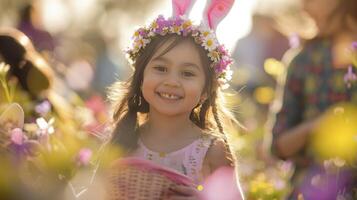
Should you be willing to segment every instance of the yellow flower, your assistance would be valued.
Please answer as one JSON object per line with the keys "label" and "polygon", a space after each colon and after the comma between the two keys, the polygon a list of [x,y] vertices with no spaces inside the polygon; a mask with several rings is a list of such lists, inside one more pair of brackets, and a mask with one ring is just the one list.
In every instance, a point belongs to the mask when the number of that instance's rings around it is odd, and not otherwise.
{"label": "yellow flower", "polygon": [[171,26],[172,30],[171,31],[175,33],[180,34],[181,27],[180,26],[176,26],[176,25],[172,27]]}
{"label": "yellow flower", "polygon": [[215,48],[216,50],[217,45],[216,41],[212,38],[205,38],[204,40],[204,44],[203,44],[205,49],[209,50],[210,51],[214,50]]}
{"label": "yellow flower", "polygon": [[157,22],[155,20],[150,26],[151,29],[156,29],[158,26]]}
{"label": "yellow flower", "polygon": [[183,26],[184,30],[185,29],[189,27],[192,26],[192,23],[189,19],[188,21],[185,21],[182,26]]}
{"label": "yellow flower", "polygon": [[205,37],[206,37],[211,33],[209,31],[205,31],[201,33],[203,34],[202,35]]}
{"label": "yellow flower", "polygon": [[219,58],[219,53],[216,51],[210,51],[208,54],[208,55],[211,59],[212,61],[217,62]]}

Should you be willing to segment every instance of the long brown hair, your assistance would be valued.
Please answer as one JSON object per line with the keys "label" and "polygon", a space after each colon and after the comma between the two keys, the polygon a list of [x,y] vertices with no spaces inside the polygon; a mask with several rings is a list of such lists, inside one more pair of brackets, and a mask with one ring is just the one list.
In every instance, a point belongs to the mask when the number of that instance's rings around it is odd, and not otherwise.
{"label": "long brown hair", "polygon": [[109,98],[112,102],[113,108],[113,128],[112,142],[121,146],[126,153],[136,149],[139,135],[138,130],[141,120],[149,111],[149,105],[142,96],[141,87],[143,80],[143,75],[145,67],[152,58],[154,54],[161,46],[167,42],[171,42],[162,54],[162,56],[184,40],[189,40],[196,45],[195,46],[199,53],[203,65],[205,76],[205,86],[204,90],[207,94],[207,99],[195,107],[190,114],[190,120],[203,130],[218,131],[223,134],[226,132],[221,122],[223,117],[227,120],[236,122],[232,114],[227,111],[222,104],[220,99],[221,97],[216,76],[214,69],[210,66],[212,63],[207,55],[208,52],[199,45],[194,42],[193,38],[173,35],[168,35],[164,36],[156,36],[145,49],[142,49],[134,64],[133,62],[134,73],[127,82],[115,82],[109,89]]}

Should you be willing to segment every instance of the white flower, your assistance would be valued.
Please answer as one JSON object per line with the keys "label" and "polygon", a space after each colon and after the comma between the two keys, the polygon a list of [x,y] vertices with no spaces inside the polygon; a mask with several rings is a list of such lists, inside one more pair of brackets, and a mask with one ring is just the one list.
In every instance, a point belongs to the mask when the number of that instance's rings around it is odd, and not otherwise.
{"label": "white flower", "polygon": [[211,61],[216,62],[218,62],[219,58],[219,53],[216,51],[210,51],[208,54],[209,58],[210,56]]}
{"label": "white flower", "polygon": [[206,50],[211,51],[212,51],[217,48],[218,44],[214,37],[204,37],[203,40],[203,45]]}
{"label": "white flower", "polygon": [[170,32],[175,33],[179,35],[181,35],[182,26],[181,28],[181,26],[177,26],[175,25],[170,27]]}
{"label": "white flower", "polygon": [[214,34],[213,30],[209,29],[206,27],[201,25],[201,26],[198,27],[198,29],[200,32],[202,37],[206,37],[215,38],[215,34]]}
{"label": "white flower", "polygon": [[152,37],[156,35],[155,32],[151,31],[148,33],[149,38],[150,37]]}
{"label": "white flower", "polygon": [[228,82],[229,81],[232,79],[233,72],[230,68],[229,66],[228,66],[225,72],[225,78]]}
{"label": "white flower", "polygon": [[36,123],[39,128],[38,133],[38,135],[50,134],[54,133],[54,129],[53,126],[52,126],[55,120],[54,118],[51,118],[47,123],[45,119],[41,117],[36,119]]}
{"label": "white flower", "polygon": [[221,89],[223,90],[229,88],[229,84],[228,84],[226,79],[222,78],[218,78],[218,82]]}
{"label": "white flower", "polygon": [[311,180],[311,185],[315,186],[316,187],[320,187],[324,184],[324,180],[322,176],[318,174],[318,175],[313,176]]}

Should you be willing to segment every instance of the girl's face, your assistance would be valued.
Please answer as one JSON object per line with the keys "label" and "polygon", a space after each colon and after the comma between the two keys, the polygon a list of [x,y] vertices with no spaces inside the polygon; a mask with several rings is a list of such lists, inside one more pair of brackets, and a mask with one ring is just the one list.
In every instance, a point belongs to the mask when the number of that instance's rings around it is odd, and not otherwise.
{"label": "girl's face", "polygon": [[325,35],[331,33],[335,28],[338,24],[336,23],[340,21],[336,19],[336,16],[330,17],[338,6],[340,0],[303,0],[303,6],[305,11],[312,17],[315,22],[318,29],[320,35]]}
{"label": "girl's face", "polygon": [[148,102],[150,109],[149,113],[156,112],[165,115],[171,116],[182,115],[189,115],[194,107],[200,102],[201,98],[204,98],[203,91],[205,84],[205,75],[204,70],[202,64],[199,53],[192,41],[188,40],[183,40],[166,53],[161,55],[168,47],[172,42],[172,40],[167,40],[155,53],[145,68],[143,77],[142,92],[144,99]]}

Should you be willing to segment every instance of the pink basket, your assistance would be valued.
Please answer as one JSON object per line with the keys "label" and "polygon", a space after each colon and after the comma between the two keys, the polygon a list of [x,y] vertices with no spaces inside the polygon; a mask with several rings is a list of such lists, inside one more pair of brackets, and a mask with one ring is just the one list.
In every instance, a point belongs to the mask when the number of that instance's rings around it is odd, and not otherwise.
{"label": "pink basket", "polygon": [[146,160],[135,158],[123,158],[125,159],[120,159],[114,162],[109,170],[108,179],[107,195],[109,200],[160,200],[164,199],[168,196],[170,187],[177,185],[190,185],[194,182],[190,178],[184,175]]}

